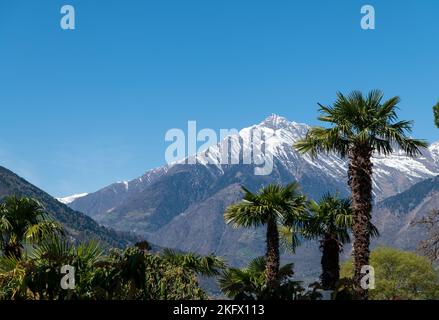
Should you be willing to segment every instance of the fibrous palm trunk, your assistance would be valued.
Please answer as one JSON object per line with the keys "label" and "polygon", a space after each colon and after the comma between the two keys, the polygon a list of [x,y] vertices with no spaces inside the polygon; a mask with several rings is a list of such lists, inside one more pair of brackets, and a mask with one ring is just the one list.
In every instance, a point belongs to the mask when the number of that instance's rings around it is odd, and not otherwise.
{"label": "fibrous palm trunk", "polygon": [[340,273],[339,260],[340,246],[339,242],[336,237],[335,237],[330,234],[326,234],[324,239],[321,241],[322,257],[321,261],[322,269],[322,273],[320,277],[321,278],[322,286],[324,290],[334,290],[338,281],[339,281]]}
{"label": "fibrous palm trunk", "polygon": [[349,186],[351,190],[353,218],[353,226],[352,226],[354,238],[353,248],[354,254],[354,282],[358,288],[359,299],[368,299],[368,293],[367,288],[361,288],[361,279],[366,275],[361,273],[362,267],[369,264],[370,229],[372,205],[372,164],[371,160],[372,154],[372,148],[367,145],[358,145],[351,148],[349,155],[350,160],[348,172],[349,178]]}
{"label": "fibrous palm trunk", "polygon": [[272,290],[276,288],[278,283],[279,263],[279,234],[277,225],[276,220],[273,218],[268,221],[267,226],[267,230],[266,239],[267,243],[266,260],[266,284],[268,289]]}

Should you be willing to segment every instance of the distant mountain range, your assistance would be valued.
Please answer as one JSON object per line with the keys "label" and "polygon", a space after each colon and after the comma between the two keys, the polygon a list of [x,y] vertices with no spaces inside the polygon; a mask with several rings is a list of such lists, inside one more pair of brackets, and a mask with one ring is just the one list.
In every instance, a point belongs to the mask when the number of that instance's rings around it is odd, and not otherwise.
{"label": "distant mountain range", "polygon": [[132,244],[139,240],[137,236],[123,232],[117,232],[111,229],[101,226],[88,216],[80,212],[74,210],[61,203],[51,196],[35,186],[31,184],[6,168],[0,166],[0,200],[7,196],[14,195],[32,197],[38,199],[43,205],[47,211],[53,218],[61,223],[65,228],[69,237],[75,241],[85,241],[93,239],[99,240],[103,246],[108,248],[113,247],[124,247]]}
{"label": "distant mountain range", "polygon": [[402,249],[411,250],[415,249],[420,240],[425,239],[424,229],[414,225],[413,222],[420,219],[427,213],[434,209],[439,209],[439,176],[433,178],[427,179],[416,184],[407,190],[397,195],[388,198],[381,202],[375,207],[374,214],[375,223],[381,232],[381,236],[376,240],[376,244],[382,244],[391,246],[395,246]]}
{"label": "distant mountain range", "polygon": [[[233,264],[240,265],[264,252],[264,234],[262,230],[246,229],[233,229],[225,225],[223,218],[224,208],[241,198],[240,186],[243,185],[255,191],[264,185],[275,182],[282,183],[298,181],[304,193],[315,199],[329,191],[348,195],[347,183],[346,161],[335,155],[321,155],[314,159],[307,155],[303,156],[294,151],[293,144],[307,133],[308,125],[291,122],[280,116],[272,115],[259,124],[241,130],[238,135],[233,135],[202,152],[187,159],[149,171],[139,178],[129,181],[115,183],[93,193],[73,198],[68,204],[71,208],[85,213],[103,225],[125,231],[133,231],[153,242],[161,246],[207,254],[212,252],[225,257]],[[393,207],[387,207],[404,192],[411,192],[416,184],[439,174],[439,143],[434,143],[419,157],[414,159],[404,156],[399,150],[387,157],[378,156],[374,157],[374,191],[376,206],[376,222],[382,230],[391,230],[395,234],[382,239],[384,241],[397,241],[400,234],[404,234],[404,224],[394,214]],[[261,146],[272,153],[274,157],[273,173],[266,176],[255,176],[254,171],[255,165],[221,165],[219,159],[219,155],[226,144],[232,142],[229,149],[233,156],[242,159],[244,149],[249,145],[248,141],[255,132],[264,137]],[[317,246],[311,243],[305,243],[294,258],[297,265],[302,265],[302,274],[306,276],[316,272],[308,268],[309,264],[319,265],[319,254]],[[194,157],[198,158],[198,164],[187,164]],[[408,238],[407,242],[413,249],[413,242]],[[392,226],[387,225],[386,221],[392,221]]]}

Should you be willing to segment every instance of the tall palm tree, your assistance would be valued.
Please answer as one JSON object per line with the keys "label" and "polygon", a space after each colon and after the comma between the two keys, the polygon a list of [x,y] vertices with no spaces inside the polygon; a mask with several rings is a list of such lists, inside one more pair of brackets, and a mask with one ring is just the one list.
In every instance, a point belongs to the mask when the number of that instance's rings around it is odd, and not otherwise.
{"label": "tall palm tree", "polygon": [[266,275],[265,279],[267,288],[271,290],[275,289],[278,283],[279,263],[279,235],[278,224],[292,226],[300,221],[301,215],[305,212],[307,203],[306,197],[299,193],[297,183],[291,183],[286,186],[276,185],[268,185],[255,194],[243,187],[244,196],[242,201],[227,208],[225,214],[225,220],[227,224],[231,224],[235,227],[257,227],[263,225],[267,225],[266,236]]}
{"label": "tall palm tree", "polygon": [[344,244],[350,242],[349,231],[352,225],[352,219],[351,204],[349,199],[342,199],[330,194],[325,194],[318,203],[311,201],[309,206],[310,214],[305,224],[304,231],[305,235],[309,238],[318,239],[320,242],[320,247],[322,251],[322,256],[321,260],[322,272],[320,277],[323,289],[328,290],[334,290],[339,279],[339,273],[340,269],[339,262],[339,255],[342,250]]}
{"label": "tall palm tree", "polygon": [[24,244],[38,243],[54,235],[63,233],[62,227],[57,223],[49,218],[40,202],[34,199],[25,197],[21,198],[15,196],[5,197],[5,199],[0,205],[0,248],[5,256],[13,256],[17,258],[21,257]]}
{"label": "tall palm tree", "polygon": [[[304,138],[295,144],[296,149],[302,153],[311,153],[314,157],[320,152],[334,152],[349,159],[348,174],[348,183],[351,191],[353,218],[354,250],[354,282],[360,284],[362,276],[361,271],[362,267],[369,264],[370,226],[372,203],[372,155],[375,153],[389,155],[397,146],[409,156],[415,156],[421,153],[421,149],[427,147],[427,142],[415,139],[408,136],[412,129],[413,122],[409,121],[398,121],[397,106],[400,101],[399,97],[395,97],[383,102],[383,93],[378,90],[373,90],[365,97],[360,91],[355,91],[346,96],[341,93],[337,93],[337,99],[332,106],[324,106],[319,103],[321,116],[317,119],[330,125],[328,127],[312,127]],[[359,297],[367,300],[367,289],[359,289]]]}
{"label": "tall palm tree", "polygon": [[[339,279],[339,273],[340,269],[339,262],[339,256],[344,244],[349,243],[350,241],[349,231],[351,230],[353,218],[350,198],[341,199],[336,195],[327,194],[324,195],[318,203],[311,201],[309,205],[309,210],[311,214],[307,217],[302,233],[308,238],[319,239],[322,252],[322,260],[321,258],[322,272],[321,277],[322,287],[326,290],[334,290]],[[371,236],[378,236],[378,229],[372,224],[370,224],[369,231]]]}

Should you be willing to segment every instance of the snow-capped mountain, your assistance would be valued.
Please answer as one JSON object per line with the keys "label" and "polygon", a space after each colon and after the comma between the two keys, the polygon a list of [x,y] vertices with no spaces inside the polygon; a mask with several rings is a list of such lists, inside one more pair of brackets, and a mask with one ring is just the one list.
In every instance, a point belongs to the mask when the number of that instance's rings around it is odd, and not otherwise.
{"label": "snow-capped mountain", "polygon": [[73,195],[60,198],[56,198],[58,201],[64,204],[68,204],[79,198],[83,197],[89,194],[87,193],[81,193],[79,194],[75,194]]}
{"label": "snow-capped mountain", "polygon": [[[275,182],[287,183],[295,180],[299,182],[304,193],[317,200],[323,193],[339,191],[342,195],[348,194],[346,165],[346,161],[334,154],[323,155],[313,158],[308,155],[301,155],[294,150],[293,144],[305,135],[309,128],[306,124],[291,122],[284,118],[276,115],[271,115],[259,124],[245,128],[201,152],[186,159],[149,171],[142,176],[131,181],[115,183],[94,193],[75,199],[68,205],[89,215],[101,223],[119,230],[135,231],[158,245],[162,246],[194,251],[204,254],[213,252],[226,257],[233,263],[240,264],[263,252],[264,238],[263,233],[252,230],[234,230],[224,225],[223,212],[226,207],[241,198],[240,185],[244,185],[255,191],[264,185]],[[398,151],[387,157],[377,156],[373,157],[374,169],[374,188],[375,200],[378,201],[406,190],[418,182],[439,175],[439,142],[430,146],[419,158],[411,159]],[[272,172],[268,175],[256,175],[255,170],[263,165],[262,158],[264,154],[273,156]],[[243,164],[249,156],[253,160],[252,164]],[[230,164],[233,158],[238,164]],[[225,150],[229,157],[224,158]]]}
{"label": "snow-capped mountain", "polygon": [[[207,166],[213,166],[224,175],[221,159],[223,150],[229,150],[229,159],[238,159],[242,162],[243,154],[252,152],[247,150],[252,143],[248,143],[254,136],[261,137],[260,144],[252,145],[253,152],[270,153],[277,161],[300,181],[301,171],[304,167],[319,171],[339,181],[345,179],[347,175],[347,162],[334,154],[319,155],[316,159],[308,155],[298,155],[292,146],[300,139],[305,136],[310,127],[308,125],[289,121],[283,117],[273,114],[259,124],[241,130],[238,135],[232,136],[209,148],[205,151],[178,162],[181,164],[195,162],[189,159],[196,158],[197,163]],[[401,151],[397,150],[391,155],[387,156],[377,155],[373,156],[374,170],[374,193],[376,202],[401,192],[416,183],[427,178],[439,175],[439,142],[435,142],[417,158],[409,158]],[[261,151],[263,145],[265,150]]]}

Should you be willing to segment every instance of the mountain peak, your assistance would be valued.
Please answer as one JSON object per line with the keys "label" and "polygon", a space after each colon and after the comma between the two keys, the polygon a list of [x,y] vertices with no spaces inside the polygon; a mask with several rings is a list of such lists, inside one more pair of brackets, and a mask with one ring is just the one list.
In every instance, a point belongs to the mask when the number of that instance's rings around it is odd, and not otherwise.
{"label": "mountain peak", "polygon": [[308,128],[309,127],[305,124],[298,123],[293,121],[290,121],[284,117],[281,116],[273,113],[260,123],[260,127],[261,126],[275,130],[290,128],[292,127],[301,131]]}
{"label": "mountain peak", "polygon": [[271,114],[271,115],[267,117],[264,121],[262,121],[260,125],[276,130],[276,129],[280,129],[289,126],[291,123],[284,117],[280,116],[276,114]]}
{"label": "mountain peak", "polygon": [[430,150],[435,150],[439,151],[439,139],[438,141],[431,143],[429,147]]}

